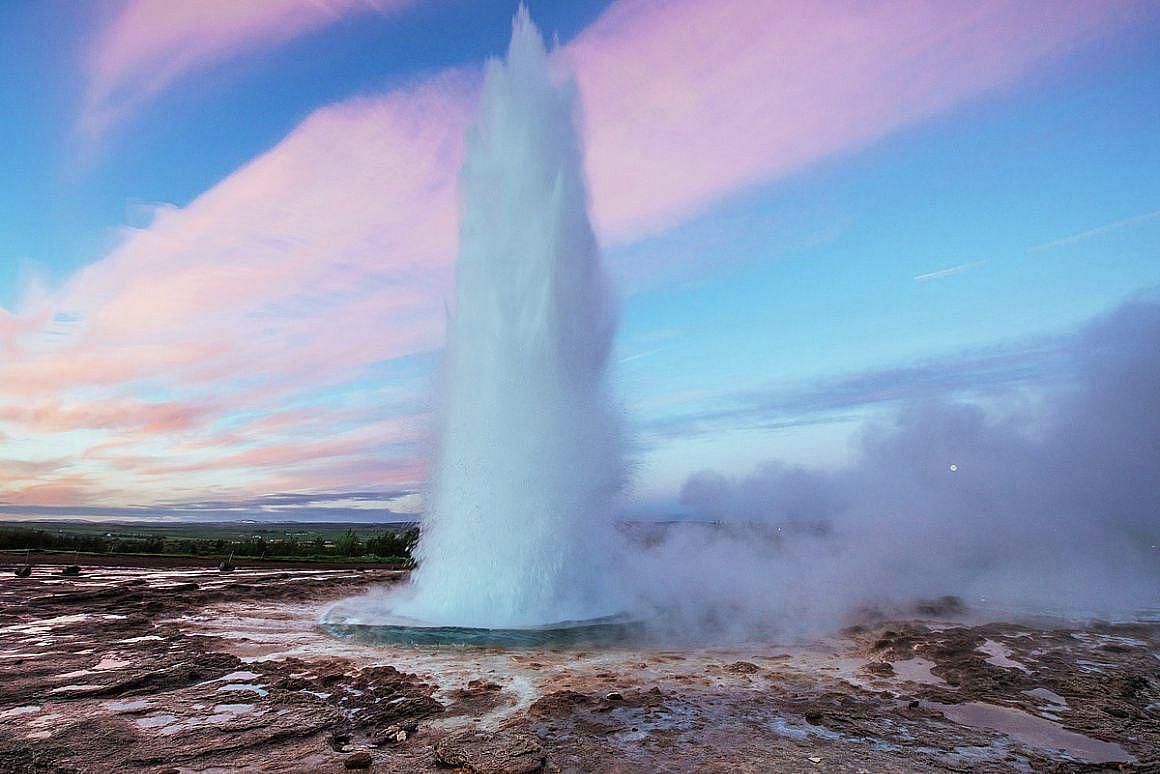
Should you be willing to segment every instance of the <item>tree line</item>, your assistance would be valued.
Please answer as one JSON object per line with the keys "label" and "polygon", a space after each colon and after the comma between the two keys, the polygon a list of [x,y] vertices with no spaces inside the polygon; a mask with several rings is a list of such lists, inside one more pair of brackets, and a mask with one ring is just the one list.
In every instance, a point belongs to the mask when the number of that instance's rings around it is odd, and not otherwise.
{"label": "tree line", "polygon": [[384,531],[364,539],[350,528],[330,542],[319,536],[309,539],[299,539],[291,536],[275,539],[253,536],[235,540],[216,538],[168,538],[161,536],[125,537],[95,534],[58,532],[39,529],[17,527],[0,530],[0,550],[58,550],[106,553],[171,554],[195,556],[216,556],[231,553],[238,557],[299,558],[307,559],[344,558],[362,558],[401,562],[409,561],[419,533],[418,527],[400,531]]}

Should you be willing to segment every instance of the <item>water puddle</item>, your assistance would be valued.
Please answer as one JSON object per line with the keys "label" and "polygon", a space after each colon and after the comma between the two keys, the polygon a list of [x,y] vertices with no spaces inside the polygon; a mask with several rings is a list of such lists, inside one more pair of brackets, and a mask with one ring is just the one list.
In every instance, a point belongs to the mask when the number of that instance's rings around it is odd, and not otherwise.
{"label": "water puddle", "polygon": [[135,719],[136,725],[142,729],[161,728],[172,724],[178,720],[177,716],[166,714],[160,714]]}
{"label": "water puddle", "polygon": [[126,701],[113,701],[105,702],[101,705],[108,710],[117,713],[129,713],[141,711],[149,708],[152,704],[151,700],[143,699]]}
{"label": "water puddle", "polygon": [[98,684],[71,684],[52,689],[48,693],[59,693],[68,691],[73,692],[87,692],[105,689],[109,686]]}
{"label": "water puddle", "polygon": [[267,689],[255,684],[231,683],[222,686],[217,689],[219,691],[247,691],[256,693],[263,697],[269,694]]}
{"label": "water puddle", "polygon": [[1030,696],[1041,699],[1047,702],[1051,706],[1047,709],[1067,709],[1069,705],[1066,699],[1050,690],[1045,688],[1035,688],[1037,689],[1025,690],[1023,693]]}
{"label": "water puddle", "polygon": [[219,681],[236,681],[240,680],[249,681],[254,680],[261,677],[261,674],[250,671],[236,671],[216,679]]}
{"label": "water puddle", "polygon": [[978,702],[951,705],[934,702],[923,702],[926,706],[939,711],[948,719],[958,724],[993,730],[1006,735],[1024,744],[1043,749],[1055,749],[1075,758],[1094,763],[1135,762],[1135,758],[1119,745],[1085,736],[1065,729],[1054,722],[1028,714],[1016,709]]}
{"label": "water puddle", "polygon": [[1026,673],[1031,671],[1025,665],[1012,659],[1013,651],[1005,645],[994,640],[987,639],[977,650],[988,655],[987,663],[1004,668],[1009,668],[1018,669]]}
{"label": "water puddle", "polygon": [[903,661],[891,662],[895,676],[903,681],[934,685],[945,685],[945,681],[941,678],[932,674],[930,670],[937,664],[929,660],[921,657],[914,657]]}

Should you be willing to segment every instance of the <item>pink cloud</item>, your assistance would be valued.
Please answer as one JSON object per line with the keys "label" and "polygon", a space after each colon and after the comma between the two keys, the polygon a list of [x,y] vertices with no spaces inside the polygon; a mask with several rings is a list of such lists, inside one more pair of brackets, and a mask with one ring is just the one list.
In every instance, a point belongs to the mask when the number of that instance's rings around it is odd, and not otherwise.
{"label": "pink cloud", "polygon": [[94,499],[111,496],[115,497],[117,493],[108,491],[99,481],[89,474],[79,472],[54,475],[38,476],[37,480],[9,489],[0,479],[0,497],[6,504],[21,505],[40,505],[73,506],[90,504]]}
{"label": "pink cloud", "polygon": [[984,1],[959,3],[936,0],[874,3],[748,0],[624,0],[614,5],[564,50],[582,90],[595,218],[606,240],[624,241],[674,225],[738,190],[785,175],[827,156],[861,147],[901,127],[927,118],[1015,80],[1059,53],[1126,25],[1147,10],[1142,3]]}
{"label": "pink cloud", "polygon": [[262,0],[255,2],[228,0],[124,0],[93,42],[85,62],[89,84],[80,124],[83,131],[93,138],[186,75],[256,51],[269,49],[332,24],[345,15],[365,11],[392,12],[412,4],[413,0]]}
{"label": "pink cloud", "polygon": [[75,405],[64,405],[54,399],[0,405],[0,421],[16,427],[25,432],[53,433],[87,429],[110,430],[132,430],[143,433],[166,434],[186,430],[197,425],[202,418],[215,412],[210,406],[201,406],[186,402],[167,402],[153,403],[124,399],[86,401]]}

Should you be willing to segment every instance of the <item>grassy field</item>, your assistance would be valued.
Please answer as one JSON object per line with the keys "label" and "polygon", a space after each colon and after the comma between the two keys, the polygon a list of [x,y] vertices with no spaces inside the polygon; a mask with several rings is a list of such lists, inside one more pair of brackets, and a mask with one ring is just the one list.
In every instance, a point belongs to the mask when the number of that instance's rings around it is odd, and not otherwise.
{"label": "grassy field", "polygon": [[208,557],[232,554],[238,557],[294,559],[308,561],[407,562],[417,534],[417,525],[413,523],[368,524],[284,522],[280,523],[222,522],[217,523],[37,521],[0,522],[0,550],[75,551],[87,554],[110,554]]}

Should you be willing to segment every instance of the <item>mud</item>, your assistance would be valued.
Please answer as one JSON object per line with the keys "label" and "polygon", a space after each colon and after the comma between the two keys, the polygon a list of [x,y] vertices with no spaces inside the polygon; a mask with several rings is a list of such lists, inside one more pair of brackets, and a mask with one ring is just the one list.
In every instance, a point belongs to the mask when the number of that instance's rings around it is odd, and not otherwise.
{"label": "mud", "polygon": [[1160,764],[1160,626],[1143,624],[965,623],[963,608],[945,599],[924,609],[925,620],[876,621],[809,644],[752,644],[718,648],[539,650],[371,647],[332,638],[315,625],[329,601],[399,576],[383,569],[242,569],[226,576],[209,569],[84,567],[79,578],[61,577],[58,568],[38,567],[32,577],[0,580],[0,771],[399,771],[450,770],[492,772],[579,771],[1155,771]]}

